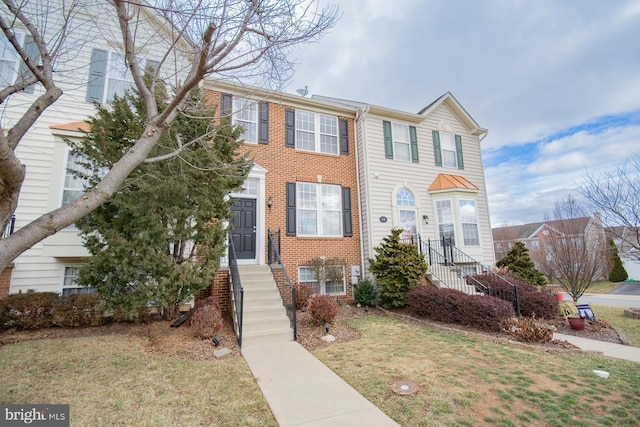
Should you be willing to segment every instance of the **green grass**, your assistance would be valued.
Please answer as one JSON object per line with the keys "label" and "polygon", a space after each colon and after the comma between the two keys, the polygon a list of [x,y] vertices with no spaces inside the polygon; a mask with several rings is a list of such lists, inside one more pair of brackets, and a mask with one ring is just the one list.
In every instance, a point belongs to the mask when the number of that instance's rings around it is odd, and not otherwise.
{"label": "green grass", "polygon": [[[640,425],[640,365],[606,358],[593,354],[566,352],[546,352],[539,349],[499,343],[452,332],[443,333],[421,325],[392,318],[372,316],[349,320],[349,324],[361,331],[361,339],[312,351],[315,355],[377,406],[403,426],[493,425],[500,426],[542,425],[561,426],[571,425],[582,426],[617,425]],[[392,383],[401,379],[415,381],[421,389],[414,396],[398,396],[391,391]],[[611,375],[609,379],[601,379],[591,372],[595,369],[608,370]]]}
{"label": "green grass", "polygon": [[607,321],[624,332],[632,346],[640,347],[640,319],[634,319],[624,316],[624,307],[619,307],[599,305],[593,305],[592,308],[597,319],[602,319]]}
{"label": "green grass", "polygon": [[602,294],[610,291],[621,285],[621,282],[600,281],[596,281],[587,289],[586,293]]}
{"label": "green grass", "polygon": [[138,426],[174,425],[275,426],[275,421],[243,358],[213,361],[195,362],[174,359],[146,352],[142,338],[123,335],[111,335],[94,337],[34,340],[0,347],[0,402],[23,403],[70,403],[71,425]]}

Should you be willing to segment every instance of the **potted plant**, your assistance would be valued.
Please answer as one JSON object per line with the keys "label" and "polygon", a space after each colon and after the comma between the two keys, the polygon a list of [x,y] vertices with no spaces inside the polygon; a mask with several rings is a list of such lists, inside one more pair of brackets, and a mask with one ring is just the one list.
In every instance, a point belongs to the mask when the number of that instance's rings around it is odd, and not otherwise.
{"label": "potted plant", "polygon": [[566,319],[567,319],[572,329],[577,330],[583,330],[585,326],[585,319],[578,316],[579,313],[574,303],[572,302],[564,302],[559,305],[560,314]]}

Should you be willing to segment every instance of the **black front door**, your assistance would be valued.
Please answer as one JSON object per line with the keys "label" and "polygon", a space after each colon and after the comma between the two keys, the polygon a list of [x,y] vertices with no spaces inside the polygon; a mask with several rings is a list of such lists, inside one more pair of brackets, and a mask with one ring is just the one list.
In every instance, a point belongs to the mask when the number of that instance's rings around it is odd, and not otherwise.
{"label": "black front door", "polygon": [[233,222],[232,237],[237,259],[254,259],[256,254],[256,199],[238,199],[232,207],[232,212],[234,213]]}

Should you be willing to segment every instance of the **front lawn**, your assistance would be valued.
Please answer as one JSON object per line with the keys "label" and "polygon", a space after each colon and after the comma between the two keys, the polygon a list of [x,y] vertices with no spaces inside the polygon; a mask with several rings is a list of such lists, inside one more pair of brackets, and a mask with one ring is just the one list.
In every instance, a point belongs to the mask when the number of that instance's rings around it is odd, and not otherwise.
{"label": "front lawn", "polygon": [[624,332],[631,345],[638,347],[640,347],[640,319],[634,319],[624,316],[624,311],[625,307],[619,307],[599,305],[593,305],[592,308],[598,319],[602,319],[607,321]]}

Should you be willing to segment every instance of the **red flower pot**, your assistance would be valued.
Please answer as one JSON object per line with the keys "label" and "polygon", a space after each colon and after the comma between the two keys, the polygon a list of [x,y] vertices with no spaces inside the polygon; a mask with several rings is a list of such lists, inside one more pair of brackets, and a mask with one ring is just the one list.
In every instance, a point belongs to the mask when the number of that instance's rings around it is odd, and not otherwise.
{"label": "red flower pot", "polygon": [[572,329],[577,330],[583,330],[585,327],[585,319],[583,318],[569,317],[568,320],[570,325]]}
{"label": "red flower pot", "polygon": [[561,302],[564,300],[564,295],[561,293],[556,293],[555,296],[558,301]]}

